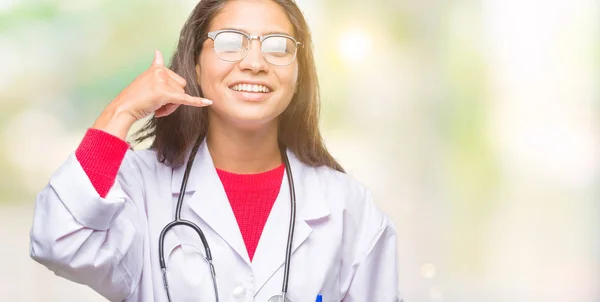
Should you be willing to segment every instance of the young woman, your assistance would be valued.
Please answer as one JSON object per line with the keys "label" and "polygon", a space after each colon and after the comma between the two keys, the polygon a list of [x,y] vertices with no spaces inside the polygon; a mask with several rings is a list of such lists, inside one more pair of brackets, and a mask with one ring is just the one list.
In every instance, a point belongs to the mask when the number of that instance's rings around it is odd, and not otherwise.
{"label": "young woman", "polygon": [[[293,0],[201,0],[184,26],[170,69],[164,66],[161,53],[157,51],[153,63],[109,104],[86,134],[78,148],[51,178],[47,187],[38,194],[31,236],[31,257],[63,277],[89,286],[111,301],[399,301],[396,235],[392,222],[376,207],[368,190],[346,174],[325,148],[318,129],[319,94],[310,34],[305,19]],[[152,114],[152,118],[137,136],[137,140],[154,139],[149,150],[131,151],[125,138],[133,122]]]}

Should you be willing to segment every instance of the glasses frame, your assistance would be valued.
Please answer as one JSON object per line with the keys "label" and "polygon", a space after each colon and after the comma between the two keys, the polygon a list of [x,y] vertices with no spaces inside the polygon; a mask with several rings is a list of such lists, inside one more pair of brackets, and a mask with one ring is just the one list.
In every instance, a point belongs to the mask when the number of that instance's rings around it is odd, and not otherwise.
{"label": "glasses frame", "polygon": [[[236,33],[240,34],[244,36],[248,39],[248,47],[245,52],[245,53],[240,59],[236,60],[227,60],[220,57],[215,48],[213,48],[218,58],[224,61],[231,62],[238,62],[244,59],[248,54],[251,48],[252,40],[259,40],[261,44],[261,54],[266,62],[272,65],[277,66],[287,66],[291,64],[295,59],[298,53],[298,49],[303,47],[303,43],[298,41],[293,37],[289,35],[283,34],[270,34],[262,36],[251,35],[242,31],[229,29],[226,29],[209,32],[206,36],[214,41],[219,34],[226,32]],[[289,63],[280,65],[281,64],[273,64],[266,58],[262,48],[262,44],[264,40],[271,37],[282,37],[290,39],[295,43],[296,48],[293,56]]]}

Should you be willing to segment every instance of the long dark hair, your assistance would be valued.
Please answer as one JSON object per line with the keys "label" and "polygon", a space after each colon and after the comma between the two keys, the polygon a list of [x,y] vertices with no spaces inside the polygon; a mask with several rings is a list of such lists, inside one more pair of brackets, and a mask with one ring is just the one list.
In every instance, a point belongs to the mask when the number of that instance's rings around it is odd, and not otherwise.
{"label": "long dark hair", "polygon": [[[344,172],[342,167],[326,149],[318,127],[320,96],[315,64],[313,55],[311,34],[303,15],[294,0],[273,0],[285,10],[294,29],[296,38],[304,44],[298,51],[297,57],[299,69],[297,89],[289,105],[279,117],[278,141],[291,150],[303,163],[313,166],[328,166],[336,170]],[[176,111],[165,117],[158,118],[152,117],[134,136],[134,142],[139,143],[149,138],[154,138],[149,149],[155,150],[159,161],[173,167],[178,167],[184,164],[186,155],[197,140],[205,137],[208,131],[208,109],[189,106],[180,106]],[[203,97],[202,90],[198,83],[195,67],[211,22],[229,0],[202,0],[196,6],[181,30],[180,38],[169,68],[187,80],[185,90],[187,94]]]}

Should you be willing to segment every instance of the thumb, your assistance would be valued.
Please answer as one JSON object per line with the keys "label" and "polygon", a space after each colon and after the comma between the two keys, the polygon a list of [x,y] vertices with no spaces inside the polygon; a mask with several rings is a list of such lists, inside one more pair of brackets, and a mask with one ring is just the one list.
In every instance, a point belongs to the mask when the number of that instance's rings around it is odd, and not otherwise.
{"label": "thumb", "polygon": [[155,65],[164,66],[164,62],[163,57],[161,53],[158,49],[155,49],[154,58],[153,63],[151,64]]}

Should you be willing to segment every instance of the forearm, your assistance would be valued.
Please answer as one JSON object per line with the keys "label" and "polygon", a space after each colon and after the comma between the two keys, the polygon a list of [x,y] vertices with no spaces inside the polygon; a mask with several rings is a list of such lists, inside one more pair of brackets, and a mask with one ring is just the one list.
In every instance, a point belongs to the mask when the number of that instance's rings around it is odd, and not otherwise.
{"label": "forearm", "polygon": [[106,132],[93,128],[88,130],[75,153],[77,159],[92,184],[100,196],[104,198],[114,183],[120,166],[130,145],[123,140]]}

